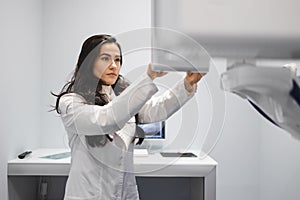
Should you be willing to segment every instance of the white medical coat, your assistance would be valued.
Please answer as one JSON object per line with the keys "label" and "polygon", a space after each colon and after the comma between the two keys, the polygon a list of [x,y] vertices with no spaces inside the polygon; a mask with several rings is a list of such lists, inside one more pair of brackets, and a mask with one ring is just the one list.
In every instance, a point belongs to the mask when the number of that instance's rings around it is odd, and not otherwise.
{"label": "white medical coat", "polygon": [[[67,132],[71,151],[71,166],[65,192],[64,200],[135,200],[139,199],[138,191],[134,174],[133,157],[133,143],[131,142],[135,134],[135,121],[133,116],[138,113],[140,122],[144,123],[148,123],[165,120],[174,113],[187,101],[193,96],[193,93],[188,93],[185,88],[183,80],[178,83],[175,87],[167,91],[162,96],[150,98],[158,91],[156,86],[146,73],[135,81],[125,90],[118,96],[114,98],[106,106],[91,105],[87,104],[84,98],[77,94],[71,93],[62,96],[60,100],[59,108],[61,112],[61,118]],[[90,147],[85,140],[85,136],[98,135],[103,135],[108,134],[114,137],[112,142],[108,141],[104,146],[96,147]]]}

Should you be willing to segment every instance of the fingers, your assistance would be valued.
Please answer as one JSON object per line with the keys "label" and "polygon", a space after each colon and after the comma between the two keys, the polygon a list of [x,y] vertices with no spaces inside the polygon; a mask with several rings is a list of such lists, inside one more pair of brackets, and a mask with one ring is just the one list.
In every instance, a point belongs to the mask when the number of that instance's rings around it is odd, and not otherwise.
{"label": "fingers", "polygon": [[200,74],[202,76],[206,75],[207,73],[196,72],[192,72],[188,71],[185,73],[189,76],[193,75],[194,74]]}
{"label": "fingers", "polygon": [[148,65],[148,69],[152,70],[152,63],[149,63]]}
{"label": "fingers", "polygon": [[193,73],[189,71],[185,73],[188,75],[189,76],[193,74]]}
{"label": "fingers", "polygon": [[206,76],[206,73],[200,73],[186,72],[186,78],[185,78],[188,83],[192,85],[200,81],[205,74]]}
{"label": "fingers", "polygon": [[158,76],[156,77],[160,77],[165,75],[169,73],[166,72],[156,72]]}
{"label": "fingers", "polygon": [[167,74],[167,72],[157,72],[152,70],[152,65],[150,62],[148,65],[147,75],[148,73],[149,77],[153,80],[158,77],[161,77]]}

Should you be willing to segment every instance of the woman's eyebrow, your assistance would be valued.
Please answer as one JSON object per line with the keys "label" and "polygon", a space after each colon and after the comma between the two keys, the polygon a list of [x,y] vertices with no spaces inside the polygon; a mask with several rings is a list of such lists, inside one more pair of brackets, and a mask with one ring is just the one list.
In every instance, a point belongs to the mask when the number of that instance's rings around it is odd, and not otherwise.
{"label": "woman's eyebrow", "polygon": [[[98,56],[100,56],[104,55],[112,57],[110,54],[106,53],[103,53]],[[116,55],[115,57],[122,57],[120,55]]]}

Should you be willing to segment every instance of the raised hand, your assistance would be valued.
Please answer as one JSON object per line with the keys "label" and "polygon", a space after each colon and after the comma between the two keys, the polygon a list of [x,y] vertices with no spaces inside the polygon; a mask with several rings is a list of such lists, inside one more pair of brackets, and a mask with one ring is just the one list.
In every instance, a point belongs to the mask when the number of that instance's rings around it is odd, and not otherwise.
{"label": "raised hand", "polygon": [[152,70],[152,65],[153,64],[149,63],[147,73],[152,80],[153,80],[158,77],[161,77],[167,74],[167,72],[157,72]]}
{"label": "raised hand", "polygon": [[187,72],[185,77],[184,82],[185,87],[188,92],[195,92],[196,88],[196,85],[206,73],[199,73]]}
{"label": "raised hand", "polygon": [[193,85],[198,82],[199,82],[204,75],[206,75],[206,73],[199,73],[187,72],[186,75],[185,79],[187,83],[191,84],[189,85]]}

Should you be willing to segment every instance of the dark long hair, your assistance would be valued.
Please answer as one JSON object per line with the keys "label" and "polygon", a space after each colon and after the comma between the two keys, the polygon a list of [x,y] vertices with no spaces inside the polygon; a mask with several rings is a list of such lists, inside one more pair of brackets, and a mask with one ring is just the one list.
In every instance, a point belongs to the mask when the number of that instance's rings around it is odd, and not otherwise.
{"label": "dark long hair", "polygon": [[86,101],[90,104],[103,106],[108,103],[107,95],[98,93],[102,88],[103,82],[99,79],[93,74],[93,68],[95,60],[98,55],[102,45],[108,43],[113,43],[117,45],[120,51],[121,59],[121,66],[122,64],[122,53],[121,48],[114,37],[104,34],[96,35],[92,36],[85,40],[82,46],[73,76],[72,76],[71,80],[64,85],[59,95],[52,94],[56,96],[57,98],[55,106],[55,110],[60,114],[59,105],[60,98],[65,94],[74,92],[79,94],[84,97]]}
{"label": "dark long hair", "polygon": [[[59,104],[60,98],[64,95],[70,93],[76,93],[82,96],[86,100],[88,104],[101,106],[106,105],[109,101],[107,94],[100,93],[103,84],[102,80],[96,77],[93,73],[93,69],[95,60],[99,54],[101,49],[102,45],[109,43],[115,43],[119,49],[121,57],[120,63],[122,66],[122,53],[121,48],[119,44],[113,36],[105,34],[101,34],[99,35],[94,35],[85,40],[82,46],[73,76],[72,76],[71,80],[66,83],[59,94],[50,93],[56,97],[56,103],[54,109],[60,115]],[[113,141],[107,133],[105,136],[101,135],[90,136],[86,136],[86,140],[89,145],[93,147],[98,146],[103,146],[108,140]],[[125,89],[129,86],[129,82],[122,76],[120,74],[116,82],[112,87],[116,95],[118,95]],[[138,119],[137,115],[135,119]],[[140,144],[142,140],[138,142]]]}

